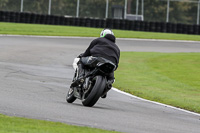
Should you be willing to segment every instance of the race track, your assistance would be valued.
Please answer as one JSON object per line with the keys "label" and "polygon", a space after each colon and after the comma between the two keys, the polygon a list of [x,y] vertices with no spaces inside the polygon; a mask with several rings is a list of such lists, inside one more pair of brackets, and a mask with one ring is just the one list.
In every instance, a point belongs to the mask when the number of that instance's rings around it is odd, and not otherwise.
{"label": "race track", "polygon": [[[122,132],[137,133],[199,133],[200,129],[200,115],[186,112],[181,110],[149,102],[125,95],[113,90],[109,91],[107,99],[100,99],[95,106],[91,108],[82,106],[81,102],[78,99],[74,104],[70,104],[65,101],[65,97],[73,76],[73,69],[71,65],[74,58],[86,49],[93,38],[42,37],[16,36],[0,36],[0,113],[13,116],[18,116],[44,120],[57,121],[70,124],[113,130]],[[118,39],[117,43],[122,51],[140,51],[163,52],[200,52],[200,42],[168,41],[145,40],[135,39]]]}

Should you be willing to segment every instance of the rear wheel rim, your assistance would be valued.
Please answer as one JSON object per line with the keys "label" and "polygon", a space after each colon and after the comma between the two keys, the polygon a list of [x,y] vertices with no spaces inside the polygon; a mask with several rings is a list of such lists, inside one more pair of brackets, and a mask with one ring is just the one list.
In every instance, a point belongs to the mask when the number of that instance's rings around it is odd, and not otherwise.
{"label": "rear wheel rim", "polygon": [[96,81],[96,79],[95,77],[92,81],[92,83],[88,86],[90,86],[88,90],[87,90],[83,93],[82,100],[86,99],[89,95]]}

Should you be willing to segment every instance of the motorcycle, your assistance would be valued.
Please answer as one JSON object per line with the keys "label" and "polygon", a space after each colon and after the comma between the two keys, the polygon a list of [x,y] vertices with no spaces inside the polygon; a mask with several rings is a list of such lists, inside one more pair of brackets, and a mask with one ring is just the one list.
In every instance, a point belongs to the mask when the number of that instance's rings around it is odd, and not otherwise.
{"label": "motorcycle", "polygon": [[81,60],[84,65],[84,73],[80,80],[79,73],[79,68],[77,64],[80,60],[80,58],[76,58],[74,59],[73,68],[75,69],[75,73],[73,78],[72,83],[76,82],[77,85],[75,86],[71,86],[67,93],[66,100],[69,103],[73,103],[77,98],[81,100],[83,105],[86,106],[90,107],[94,106],[99,99],[101,97],[106,93],[108,92],[111,87],[109,88],[108,80],[107,79],[107,75],[111,73],[116,69],[116,65],[110,61],[104,58],[100,57],[95,57],[89,56],[91,57],[82,57]]}

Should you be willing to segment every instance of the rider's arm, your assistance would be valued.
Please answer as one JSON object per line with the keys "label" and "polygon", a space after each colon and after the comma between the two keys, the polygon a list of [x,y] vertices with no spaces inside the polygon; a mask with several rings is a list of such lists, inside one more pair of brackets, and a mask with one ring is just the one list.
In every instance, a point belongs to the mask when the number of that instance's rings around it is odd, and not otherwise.
{"label": "rider's arm", "polygon": [[82,57],[92,56],[91,55],[90,50],[96,45],[98,40],[96,39],[92,41],[89,46],[86,50],[81,56]]}

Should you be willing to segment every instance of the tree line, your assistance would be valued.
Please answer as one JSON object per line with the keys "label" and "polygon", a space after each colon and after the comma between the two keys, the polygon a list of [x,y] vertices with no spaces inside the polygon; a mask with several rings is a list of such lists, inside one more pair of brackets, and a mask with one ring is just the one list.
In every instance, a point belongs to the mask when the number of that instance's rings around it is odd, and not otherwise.
{"label": "tree line", "polygon": [[[196,24],[197,20],[197,11],[198,7],[197,3],[186,2],[172,1],[170,3],[169,22],[175,23]],[[166,22],[167,8],[167,0],[144,0],[144,8],[143,12],[145,21],[162,22]],[[104,18],[105,18],[106,8],[106,0],[80,0],[79,16],[81,17]],[[61,15],[76,16],[77,0],[51,0],[51,14],[56,15]],[[49,4],[49,0],[23,0],[23,11],[26,12],[36,13],[43,14],[47,14],[48,12]],[[21,0],[0,0],[0,10],[5,11],[15,11],[19,12],[21,7]],[[112,8],[115,4],[119,6],[124,7],[125,1],[126,0],[109,0],[109,4],[108,17],[112,19]],[[136,12],[136,6],[137,0],[128,0],[128,6],[127,13],[131,14],[135,14]],[[142,14],[142,0],[139,0],[139,9],[138,7],[139,14]],[[194,0],[192,1],[196,1],[198,0]]]}

